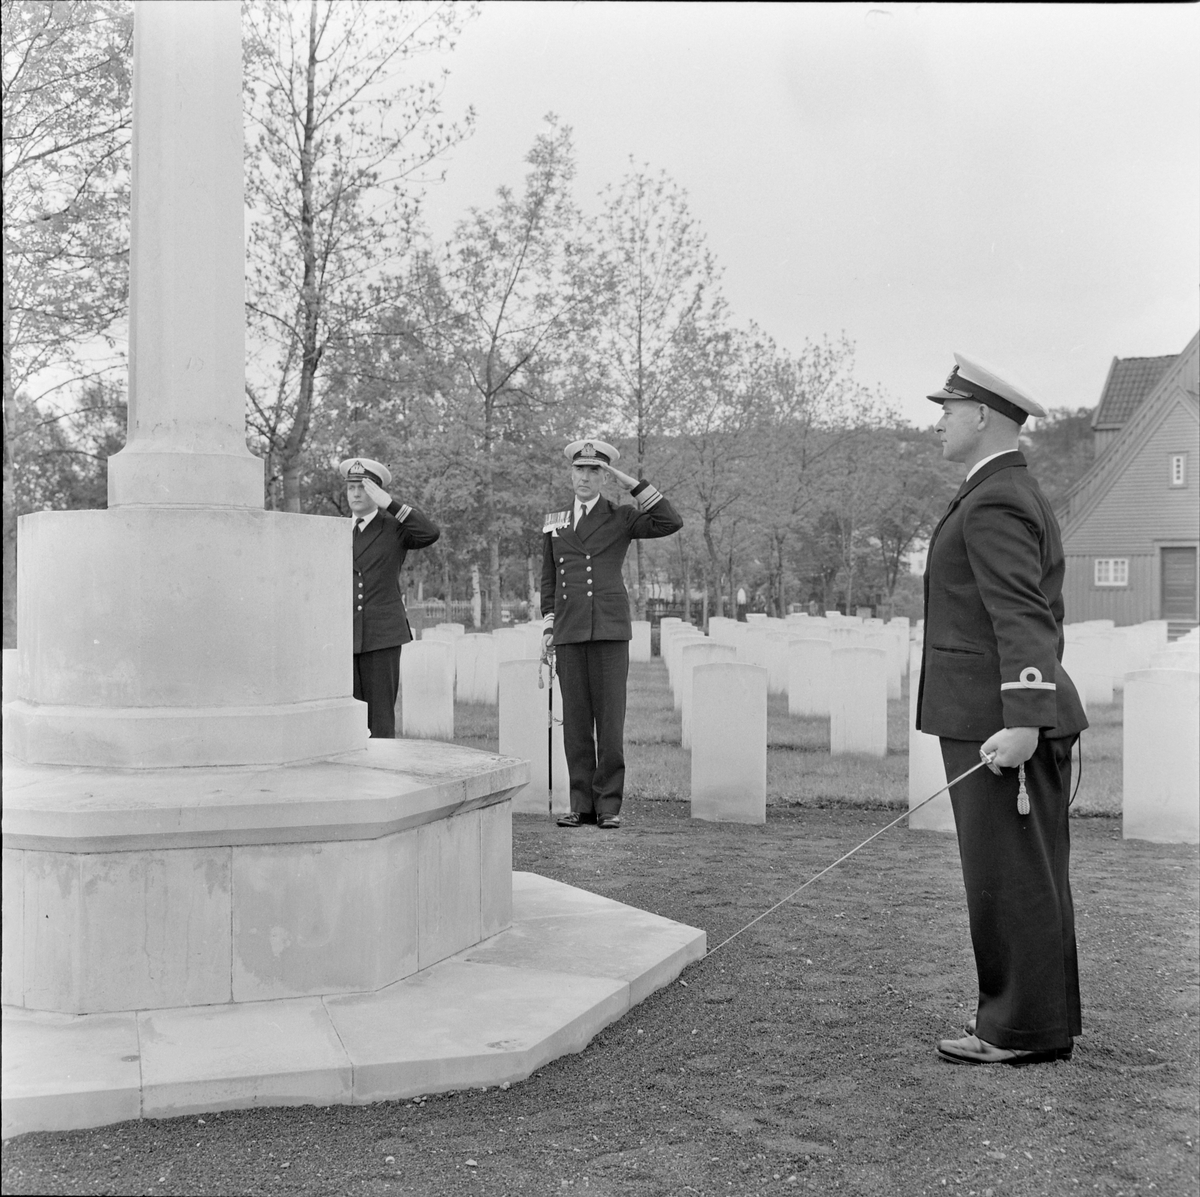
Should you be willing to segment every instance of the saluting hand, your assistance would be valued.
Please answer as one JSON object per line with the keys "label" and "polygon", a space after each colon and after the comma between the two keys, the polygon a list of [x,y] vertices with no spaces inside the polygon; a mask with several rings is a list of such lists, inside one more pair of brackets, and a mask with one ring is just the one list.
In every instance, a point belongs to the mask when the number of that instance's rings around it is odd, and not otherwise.
{"label": "saluting hand", "polygon": [[365,492],[379,508],[386,509],[392,501],[390,494],[369,478],[362,478],[362,484]]}
{"label": "saluting hand", "polygon": [[615,481],[624,489],[629,490],[638,485],[638,480],[630,475],[626,474],[609,464],[601,464],[600,468],[604,470]]}

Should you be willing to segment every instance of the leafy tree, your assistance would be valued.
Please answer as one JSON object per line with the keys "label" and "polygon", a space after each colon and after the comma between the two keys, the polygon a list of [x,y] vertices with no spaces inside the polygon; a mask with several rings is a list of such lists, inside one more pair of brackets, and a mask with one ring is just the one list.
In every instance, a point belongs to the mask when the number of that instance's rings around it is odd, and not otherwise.
{"label": "leafy tree", "polygon": [[[691,329],[721,321],[724,305],[718,289],[718,271],[701,232],[688,209],[686,193],[662,173],[652,177],[644,166],[627,175],[620,185],[604,192],[607,203],[599,225],[600,254],[604,265],[605,297],[599,309],[596,333],[597,363],[608,378],[617,422],[634,440],[636,458],[631,471],[640,478],[646,476],[652,441],[678,427],[684,371],[678,357]],[[645,618],[647,594],[644,575],[645,547],[641,539],[635,544],[637,618]]]}
{"label": "leafy tree", "polygon": [[589,326],[596,279],[587,270],[589,256],[580,231],[580,218],[570,192],[575,170],[571,131],[550,115],[525,160],[530,167],[521,196],[501,186],[494,207],[470,212],[441,254],[425,257],[422,296],[425,336],[454,372],[457,385],[444,397],[443,422],[463,430],[469,442],[457,460],[472,472],[477,496],[478,529],[487,553],[487,577],[491,626],[499,625],[502,597],[502,542],[520,534],[530,521],[530,479],[539,475],[536,432],[559,391],[571,347]]}
{"label": "leafy tree", "polygon": [[1022,449],[1029,463],[1029,467],[1049,501],[1061,515],[1064,508],[1066,495],[1092,464],[1094,457],[1094,436],[1091,426],[1094,409],[1084,408],[1075,409],[1057,408],[1050,411],[1047,417],[1037,420],[1032,428],[1022,433]]}
{"label": "leafy tree", "polygon": [[880,440],[884,451],[876,456],[880,488],[880,501],[871,529],[878,554],[884,593],[889,604],[895,594],[906,556],[917,542],[930,535],[943,514],[959,483],[959,473],[942,460],[940,443],[932,433],[901,426],[888,430]]}
{"label": "leafy tree", "polygon": [[249,123],[247,197],[252,216],[248,241],[248,319],[258,356],[248,390],[251,429],[261,440],[272,482],[268,499],[287,510],[300,511],[302,470],[315,405],[317,376],[327,351],[345,346],[383,305],[396,302],[391,288],[382,285],[411,248],[426,172],[440,155],[464,136],[473,118],[469,111],[462,128],[442,121],[439,81],[416,74],[419,58],[450,46],[470,7],[420,0],[386,4],[363,0],[276,0],[245,6],[245,69]]}
{"label": "leafy tree", "polygon": [[[55,395],[70,396],[80,380],[106,377],[120,362],[111,328],[124,312],[127,291],[128,181],[127,153],[130,126],[132,16],[129,5],[110,0],[5,0],[1,6],[3,62],[3,326],[4,490],[3,539],[4,644],[15,644],[16,517],[39,479],[18,476],[43,465],[46,431],[67,418],[68,401],[53,409]],[[52,406],[42,415],[29,404],[35,400]]]}

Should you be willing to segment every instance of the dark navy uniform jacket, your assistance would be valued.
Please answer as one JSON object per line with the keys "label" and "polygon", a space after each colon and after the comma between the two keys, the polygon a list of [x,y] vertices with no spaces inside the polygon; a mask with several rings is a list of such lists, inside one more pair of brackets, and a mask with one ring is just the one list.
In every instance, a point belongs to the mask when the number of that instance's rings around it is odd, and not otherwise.
{"label": "dark navy uniform jacket", "polygon": [[1061,595],[1065,564],[1059,528],[1052,509],[1029,472],[1022,453],[1015,451],[994,458],[963,484],[931,538],[924,581],[925,603],[924,645],[916,725],[922,731],[949,739],[983,741],[1004,727],[1039,727],[1044,738],[1060,738],[1078,733],[1089,726],[1076,690],[1062,666],[1064,605]]}
{"label": "dark navy uniform jacket", "polygon": [[622,567],[628,546],[633,539],[665,537],[676,532],[684,525],[682,519],[659,491],[643,480],[630,492],[636,504],[618,506],[601,496],[576,530],[571,528],[575,502],[567,510],[548,514],[544,523],[544,548],[540,606],[547,626],[552,625],[555,645],[598,640],[630,640],[632,635],[628,595],[622,579]]}
{"label": "dark navy uniform jacket", "polygon": [[406,644],[412,637],[401,593],[399,577],[401,567],[409,550],[427,547],[439,540],[440,528],[419,511],[407,505],[402,506],[393,500],[386,509],[379,509],[368,525],[354,537],[353,562],[353,650],[355,654]]}

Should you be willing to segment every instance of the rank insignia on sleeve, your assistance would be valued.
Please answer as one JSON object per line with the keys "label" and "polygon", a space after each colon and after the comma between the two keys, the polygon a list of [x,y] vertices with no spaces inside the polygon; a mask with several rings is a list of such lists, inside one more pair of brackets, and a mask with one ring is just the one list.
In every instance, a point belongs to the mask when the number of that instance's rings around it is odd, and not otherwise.
{"label": "rank insignia on sleeve", "polygon": [[562,528],[571,526],[571,511],[568,509],[563,511],[546,513],[542,533],[552,533]]}

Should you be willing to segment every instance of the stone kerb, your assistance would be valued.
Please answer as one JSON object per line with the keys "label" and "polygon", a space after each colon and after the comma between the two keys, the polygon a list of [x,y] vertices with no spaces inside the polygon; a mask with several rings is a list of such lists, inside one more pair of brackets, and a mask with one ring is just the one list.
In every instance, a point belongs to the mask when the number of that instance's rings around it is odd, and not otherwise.
{"label": "stone kerb", "polygon": [[887,756],[887,651],[881,648],[857,646],[846,648],[833,647],[831,651],[830,738],[831,755],[863,754],[878,757]]}
{"label": "stone kerb", "polygon": [[1123,742],[1123,838],[1172,843],[1200,843],[1200,738],[1196,735],[1200,720],[1200,671],[1156,667],[1127,675],[1125,688]]}
{"label": "stone kerb", "polygon": [[691,727],[694,705],[694,670],[698,666],[721,661],[736,662],[736,650],[734,646],[706,641],[682,645],[680,656],[680,683],[682,720],[681,725],[681,746],[685,749],[691,749]]}
{"label": "stone kerb", "polygon": [[830,713],[831,666],[829,639],[816,637],[794,637],[788,647],[788,709],[790,715],[808,718],[828,718]]}
{"label": "stone kerb", "polygon": [[691,774],[691,817],[712,821],[764,824],[765,820],[766,789],[767,671],[761,667],[734,662],[718,662],[696,666],[693,672],[693,692]]}
{"label": "stone kerb", "polygon": [[405,645],[401,653],[401,690],[402,734],[407,738],[452,740],[454,733],[453,685],[451,679],[451,665],[453,645],[440,640],[421,640]]}
{"label": "stone kerb", "polygon": [[497,643],[491,636],[484,634],[465,634],[455,640],[457,695],[458,701],[496,706],[498,677],[497,670]]}
{"label": "stone kerb", "polygon": [[[554,679],[553,701],[554,719],[551,737],[550,714],[549,669],[532,660],[515,660],[502,663],[499,668],[499,742],[501,755],[528,761],[530,782],[512,795],[512,808],[515,813],[548,814],[550,807],[549,753],[553,741],[553,809],[556,814],[570,810],[570,787],[562,731],[562,700],[557,675]],[[540,666],[543,688],[538,688]]]}
{"label": "stone kerb", "polygon": [[[917,703],[919,688],[918,682],[922,659],[922,642],[916,641],[912,644],[910,657],[908,799],[910,812],[947,782],[939,738],[916,729]],[[943,793],[908,817],[909,829],[955,832],[956,827],[949,793]]]}
{"label": "stone kerb", "polygon": [[641,620],[633,620],[631,624],[630,661],[647,662],[651,660],[651,626],[649,621]]}

